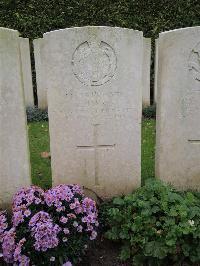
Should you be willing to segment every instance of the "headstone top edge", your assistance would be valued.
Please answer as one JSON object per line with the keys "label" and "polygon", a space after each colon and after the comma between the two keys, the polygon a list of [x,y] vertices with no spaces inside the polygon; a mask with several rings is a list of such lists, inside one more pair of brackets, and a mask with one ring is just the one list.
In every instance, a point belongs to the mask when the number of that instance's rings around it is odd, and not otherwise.
{"label": "headstone top edge", "polygon": [[29,45],[29,38],[27,38],[19,37],[20,42],[25,44]]}
{"label": "headstone top edge", "polygon": [[44,39],[42,38],[37,38],[33,40],[33,44],[41,41],[42,40]]}
{"label": "headstone top edge", "polygon": [[43,36],[44,38],[56,33],[60,33],[69,31],[80,30],[78,31],[85,29],[94,29],[94,28],[98,29],[102,29],[109,30],[109,29],[116,30],[124,30],[124,31],[137,33],[143,36],[143,32],[141,31],[128,28],[120,27],[103,26],[85,26],[81,27],[74,27],[62,29],[55,30],[48,32],[44,33]]}
{"label": "headstone top edge", "polygon": [[200,26],[193,26],[195,27],[190,27],[180,28],[172,30],[161,32],[159,33],[159,37],[156,39],[160,39],[158,38],[162,37],[174,34],[174,35],[178,33],[192,32],[192,31],[196,32],[194,31],[200,31]]}
{"label": "headstone top edge", "polygon": [[20,36],[19,38],[23,40],[29,40],[29,38],[23,37]]}
{"label": "headstone top edge", "polygon": [[0,32],[3,31],[15,34],[19,36],[19,32],[16,30],[11,29],[3,27],[0,27]]}
{"label": "headstone top edge", "polygon": [[151,44],[151,40],[153,39],[149,38],[143,37],[145,42],[149,44]]}

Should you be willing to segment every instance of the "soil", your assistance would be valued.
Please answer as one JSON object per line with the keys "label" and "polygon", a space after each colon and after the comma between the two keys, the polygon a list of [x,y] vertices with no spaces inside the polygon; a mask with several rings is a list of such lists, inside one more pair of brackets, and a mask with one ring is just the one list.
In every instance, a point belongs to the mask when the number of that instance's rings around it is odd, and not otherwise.
{"label": "soil", "polygon": [[108,266],[131,266],[131,263],[124,263],[120,262],[119,257],[120,249],[120,245],[107,240],[102,238],[100,238],[95,241],[95,244],[88,249],[88,251],[83,259],[78,266],[103,266],[101,265]]}

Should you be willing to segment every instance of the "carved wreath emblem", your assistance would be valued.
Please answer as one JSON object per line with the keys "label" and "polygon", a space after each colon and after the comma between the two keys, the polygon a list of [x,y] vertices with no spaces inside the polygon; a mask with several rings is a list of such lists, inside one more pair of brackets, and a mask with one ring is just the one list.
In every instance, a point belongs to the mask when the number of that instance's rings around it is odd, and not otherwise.
{"label": "carved wreath emblem", "polygon": [[72,66],[74,74],[80,82],[86,85],[99,86],[109,81],[114,75],[116,70],[117,64],[117,59],[114,51],[112,47],[108,44],[102,41],[99,43],[86,41],[78,46],[75,51],[72,58]]}

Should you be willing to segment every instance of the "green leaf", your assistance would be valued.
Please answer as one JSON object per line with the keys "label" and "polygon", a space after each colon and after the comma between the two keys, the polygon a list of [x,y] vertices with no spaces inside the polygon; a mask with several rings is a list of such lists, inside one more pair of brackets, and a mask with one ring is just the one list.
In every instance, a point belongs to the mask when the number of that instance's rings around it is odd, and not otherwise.
{"label": "green leaf", "polygon": [[174,246],[176,243],[176,239],[169,239],[167,240],[166,241],[166,245],[170,246]]}
{"label": "green leaf", "polygon": [[123,246],[120,254],[120,259],[122,260],[126,260],[130,258],[131,254],[130,247],[128,246]]}
{"label": "green leaf", "polygon": [[124,205],[124,200],[122,198],[116,197],[118,198],[114,198],[113,203],[113,204],[118,205]]}

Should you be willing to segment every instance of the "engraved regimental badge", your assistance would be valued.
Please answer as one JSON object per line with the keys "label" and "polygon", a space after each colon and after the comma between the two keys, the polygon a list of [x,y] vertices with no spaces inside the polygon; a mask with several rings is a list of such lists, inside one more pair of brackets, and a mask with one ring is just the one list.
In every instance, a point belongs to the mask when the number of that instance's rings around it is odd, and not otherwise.
{"label": "engraved regimental badge", "polygon": [[85,85],[98,86],[102,85],[110,80],[114,75],[116,71],[117,65],[117,60],[116,55],[113,48],[108,44],[102,41],[98,43],[96,42],[91,42],[87,41],[82,43],[78,46],[74,52],[72,59],[72,64],[73,72],[76,77],[79,81]]}

